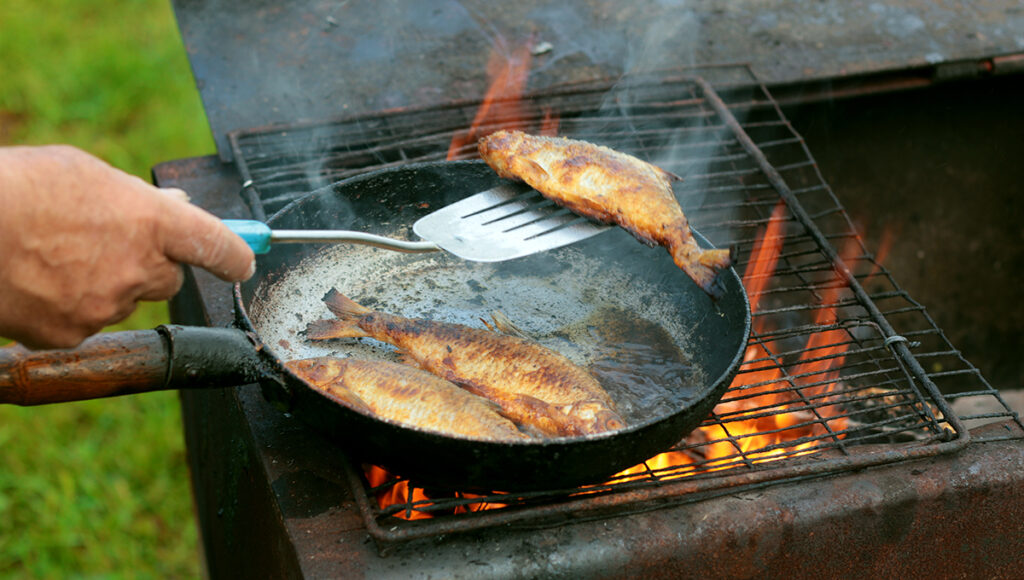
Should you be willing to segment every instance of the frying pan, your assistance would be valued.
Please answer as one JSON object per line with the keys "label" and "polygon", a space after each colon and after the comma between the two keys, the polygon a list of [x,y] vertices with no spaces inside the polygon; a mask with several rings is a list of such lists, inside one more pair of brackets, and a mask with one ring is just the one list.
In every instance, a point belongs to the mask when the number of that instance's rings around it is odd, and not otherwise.
{"label": "frying pan", "polygon": [[[340,444],[353,455],[431,488],[492,491],[554,489],[596,482],[665,450],[695,428],[708,414],[730,384],[740,364],[750,327],[750,307],[737,274],[731,269],[723,273],[725,294],[714,302],[682,273],[663,249],[645,247],[623,231],[615,229],[572,246],[518,260],[487,264],[468,263],[444,254],[401,254],[357,246],[282,245],[259,257],[256,277],[234,287],[235,329],[165,326],[159,329],[98,335],[73,351],[31,352],[0,348],[0,402],[34,404],[171,388],[200,388],[259,382],[266,398]],[[629,426],[616,432],[540,441],[493,442],[443,435],[368,416],[313,388],[285,368],[285,361],[310,356],[349,356],[385,360],[396,358],[395,349],[367,338],[317,342],[306,340],[303,329],[310,321],[331,316],[320,299],[333,287],[366,306],[400,315],[476,325],[491,312],[500,311],[526,333],[591,369],[616,401]],[[436,208],[502,183],[482,161],[412,164],[366,174],[322,188],[286,206],[267,221],[278,229],[352,229],[396,237],[409,236],[408,224]]]}

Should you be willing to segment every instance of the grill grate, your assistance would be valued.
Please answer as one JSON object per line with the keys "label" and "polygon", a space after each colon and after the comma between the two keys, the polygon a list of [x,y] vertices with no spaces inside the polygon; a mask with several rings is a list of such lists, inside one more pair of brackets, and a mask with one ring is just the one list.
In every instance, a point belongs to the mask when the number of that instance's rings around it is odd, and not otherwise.
{"label": "grill grate", "polygon": [[[427,490],[381,510],[373,498],[414,484],[393,479],[371,488],[361,469],[351,469],[353,486],[371,532],[382,543],[518,522],[533,524],[605,513],[639,511],[761,485],[937,454],[964,447],[970,438],[962,422],[977,419],[1021,421],[978,371],[955,350],[922,306],[908,296],[863,245],[845,211],[820,174],[802,138],[791,127],[766,88],[746,66],[715,66],[535,91],[522,102],[495,102],[489,124],[478,129],[480,135],[509,125],[535,132],[557,113],[558,133],[631,152],[685,178],[675,190],[691,222],[717,246],[735,246],[753,308],[753,330],[744,364],[731,388],[702,427],[668,452],[600,485],[576,489],[479,497]],[[228,135],[254,216],[263,219],[306,192],[347,177],[390,166],[426,161],[475,156],[475,136],[467,131],[481,102],[467,101],[425,109],[388,111],[365,116],[236,132]],[[949,402],[983,398],[999,411],[957,416]],[[782,242],[774,259],[757,252],[770,241]],[[1010,431],[985,438],[1020,438],[1020,432]],[[410,523],[398,518],[426,516],[434,518]]]}

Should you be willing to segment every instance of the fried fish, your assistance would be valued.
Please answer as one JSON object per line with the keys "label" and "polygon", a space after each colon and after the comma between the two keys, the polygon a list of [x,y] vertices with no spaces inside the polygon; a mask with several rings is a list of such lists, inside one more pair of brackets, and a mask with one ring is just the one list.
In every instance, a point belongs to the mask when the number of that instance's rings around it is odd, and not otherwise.
{"label": "fried fish", "polygon": [[500,406],[504,415],[519,425],[546,436],[577,436],[620,429],[625,426],[611,398],[594,378],[566,357],[531,340],[467,326],[420,319],[412,319],[371,310],[332,289],[323,299],[336,318],[316,321],[307,325],[307,339],[318,340],[351,337],[371,337],[398,347],[407,361],[456,384],[474,394],[487,398]]}
{"label": "fried fish", "polygon": [[673,193],[670,181],[678,177],[640,159],[605,147],[566,138],[534,136],[517,131],[501,130],[482,138],[478,144],[479,154],[500,176],[524,181],[547,198],[579,214],[603,223],[615,223],[649,246],[665,246],[674,262],[706,292],[715,299],[724,292],[717,274],[732,263],[730,251],[722,249],[702,249],[695,241],[686,218]]}
{"label": "fried fish", "polygon": [[285,366],[314,387],[347,403],[360,411],[404,425],[448,435],[459,435],[469,438],[492,441],[527,440],[530,436],[522,432],[508,419],[501,415],[499,407],[491,401],[472,394],[445,380],[430,373],[404,364],[333,357],[317,357],[286,362]]}

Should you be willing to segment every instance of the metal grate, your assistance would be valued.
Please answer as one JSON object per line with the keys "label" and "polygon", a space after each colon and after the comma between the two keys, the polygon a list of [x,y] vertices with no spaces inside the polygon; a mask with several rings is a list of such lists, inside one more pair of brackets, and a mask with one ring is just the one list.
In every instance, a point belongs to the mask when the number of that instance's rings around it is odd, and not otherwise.
{"label": "metal grate", "polygon": [[[371,488],[361,469],[351,469],[352,484],[372,535],[383,543],[512,523],[540,525],[546,522],[649,509],[746,488],[942,453],[963,447],[970,439],[964,420],[1012,420],[1015,428],[986,438],[1020,438],[1024,426],[994,388],[952,346],[921,305],[911,299],[865,248],[847,215],[820,174],[802,138],[791,127],[766,88],[746,66],[717,66],[552,88],[530,94],[523,102],[496,102],[488,125],[479,128],[479,135],[510,124],[534,132],[557,114],[559,134],[603,144],[642,157],[685,178],[675,190],[692,224],[717,245],[735,247],[754,310],[753,332],[744,365],[729,391],[702,426],[673,449],[599,486],[522,494],[496,494],[484,497],[426,491],[382,510],[375,498],[415,482],[392,480]],[[426,161],[475,156],[475,137],[467,131],[481,102],[468,101],[427,109],[382,112],[374,115],[232,133],[229,137],[255,216],[264,218],[304,193],[346,177],[389,166]],[[949,402],[983,399],[994,412],[957,416]],[[773,260],[756,251],[768,240],[782,243]],[[427,515],[432,519],[410,522],[399,518]],[[774,270],[758,271],[774,260]]]}

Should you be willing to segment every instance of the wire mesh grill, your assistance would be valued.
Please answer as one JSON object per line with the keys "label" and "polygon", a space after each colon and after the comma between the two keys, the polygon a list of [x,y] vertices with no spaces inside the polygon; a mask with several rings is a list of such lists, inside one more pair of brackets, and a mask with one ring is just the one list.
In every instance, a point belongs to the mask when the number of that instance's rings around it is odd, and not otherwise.
{"label": "wire mesh grill", "polygon": [[[310,190],[357,174],[406,163],[475,157],[475,138],[496,129],[512,127],[537,132],[556,124],[558,134],[606,145],[639,156],[683,177],[675,191],[692,224],[719,247],[734,247],[753,309],[753,330],[743,366],[729,391],[701,427],[672,449],[600,485],[567,490],[481,496],[416,489],[415,484],[374,474],[372,486],[361,468],[351,474],[369,528],[378,540],[393,541],[521,521],[537,521],[591,512],[643,510],[666,501],[683,502],[742,487],[796,479],[941,453],[963,447],[970,438],[962,422],[976,419],[1021,421],[985,379],[951,344],[922,307],[905,293],[863,244],[847,214],[819,172],[803,139],[793,130],[766,88],[746,66],[719,66],[544,89],[517,101],[494,102],[486,125],[469,130],[481,102],[469,101],[416,110],[386,111],[372,115],[238,132],[228,135],[255,215],[264,218]],[[949,402],[983,398],[994,412],[956,415]],[[382,508],[377,499],[398,495],[393,504]],[[1001,438],[1018,438],[1021,432],[1009,430]],[[430,517],[429,523],[401,520]]]}

